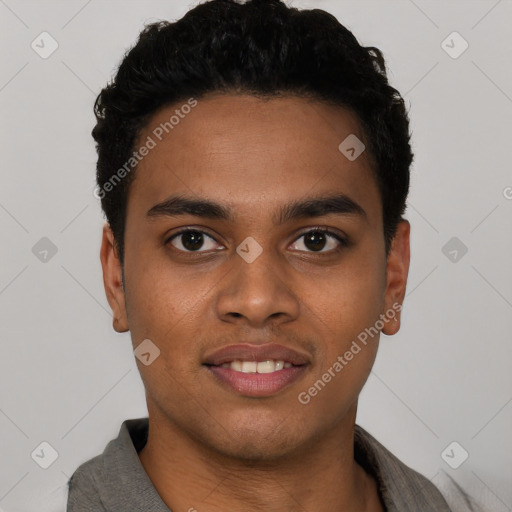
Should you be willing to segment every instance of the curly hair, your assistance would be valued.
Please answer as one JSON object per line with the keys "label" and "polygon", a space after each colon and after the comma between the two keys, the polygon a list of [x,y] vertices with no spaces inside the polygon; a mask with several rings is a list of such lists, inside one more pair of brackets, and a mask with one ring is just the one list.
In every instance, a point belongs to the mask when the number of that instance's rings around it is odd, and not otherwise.
{"label": "curly hair", "polygon": [[135,173],[130,173],[114,187],[105,187],[114,174],[131,158],[138,136],[153,114],[163,107],[192,97],[200,98],[210,92],[243,93],[265,98],[287,95],[305,96],[349,109],[357,115],[362,127],[382,201],[383,213],[383,230],[387,255],[398,224],[405,211],[409,185],[410,166],[413,160],[410,142],[409,121],[403,98],[388,82],[384,57],[378,48],[361,46],[353,34],[332,15],[320,9],[302,10],[290,7],[280,0],[249,0],[243,3],[232,0],[210,0],[195,7],[176,22],[162,21],[146,25],[135,44],[125,55],[114,77],[98,96],[94,108],[97,123],[92,132],[98,155],[96,179],[101,191],[101,205],[113,233],[120,261],[124,259],[124,235],[128,189]]}

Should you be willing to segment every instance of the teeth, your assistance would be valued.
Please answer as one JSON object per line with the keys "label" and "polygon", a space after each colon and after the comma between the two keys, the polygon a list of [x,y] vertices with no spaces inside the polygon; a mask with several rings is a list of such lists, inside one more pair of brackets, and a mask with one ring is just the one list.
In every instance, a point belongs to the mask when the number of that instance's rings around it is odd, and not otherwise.
{"label": "teeth", "polygon": [[257,371],[257,365],[258,363],[254,361],[243,361],[242,363],[242,367],[241,372],[246,373],[256,373]]}
{"label": "teeth", "polygon": [[220,366],[224,367],[233,369],[232,370],[244,373],[271,373],[282,370],[284,368],[290,368],[293,364],[281,360],[277,361],[273,360],[268,360],[260,362],[252,361],[244,361],[236,360],[229,363],[225,363]]}
{"label": "teeth", "polygon": [[271,373],[275,371],[275,369],[276,365],[274,361],[270,360],[269,361],[259,362],[257,364],[257,373]]}
{"label": "teeth", "polygon": [[236,371],[242,371],[242,361],[234,361],[230,363],[227,363],[227,366]]}

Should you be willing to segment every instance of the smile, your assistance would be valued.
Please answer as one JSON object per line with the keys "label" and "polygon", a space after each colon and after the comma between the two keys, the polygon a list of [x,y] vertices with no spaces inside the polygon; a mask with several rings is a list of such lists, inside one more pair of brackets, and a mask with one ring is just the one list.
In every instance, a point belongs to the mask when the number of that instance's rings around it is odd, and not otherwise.
{"label": "smile", "polygon": [[234,360],[236,361],[222,363],[221,368],[229,368],[237,372],[246,373],[252,373],[267,374],[277,372],[282,370],[285,368],[291,368],[292,364],[281,360],[251,361]]}

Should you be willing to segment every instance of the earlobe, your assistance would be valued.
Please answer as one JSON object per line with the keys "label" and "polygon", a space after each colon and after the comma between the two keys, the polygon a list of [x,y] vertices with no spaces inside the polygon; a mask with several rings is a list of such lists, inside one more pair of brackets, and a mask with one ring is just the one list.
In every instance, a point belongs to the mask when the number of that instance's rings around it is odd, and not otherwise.
{"label": "earlobe", "polygon": [[385,295],[385,303],[386,311],[395,311],[395,317],[387,322],[382,331],[385,335],[394,335],[400,330],[400,313],[405,296],[410,260],[410,223],[406,220],[401,220],[398,225],[395,236],[393,239],[387,261],[387,283]]}
{"label": "earlobe", "polygon": [[100,256],[103,273],[103,279],[106,296],[113,313],[113,329],[121,333],[129,330],[126,311],[125,292],[123,285],[122,267],[118,255],[113,233],[108,223],[104,223]]}
{"label": "earlobe", "polygon": [[387,322],[385,326],[383,327],[382,332],[385,334],[390,336],[395,334],[399,331],[400,327],[400,317],[398,313],[397,313],[395,317]]}

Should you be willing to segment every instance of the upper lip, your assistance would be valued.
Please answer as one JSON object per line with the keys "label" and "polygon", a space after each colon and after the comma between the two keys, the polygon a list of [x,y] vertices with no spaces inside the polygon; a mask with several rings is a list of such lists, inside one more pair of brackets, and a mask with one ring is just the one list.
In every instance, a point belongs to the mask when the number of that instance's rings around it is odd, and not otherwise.
{"label": "upper lip", "polygon": [[257,345],[248,343],[241,343],[241,344],[225,346],[213,352],[205,357],[204,364],[217,366],[237,360],[248,361],[260,361],[272,360],[288,362],[294,365],[302,365],[306,364],[310,361],[306,355],[288,347],[282,345],[271,343],[261,344]]}

